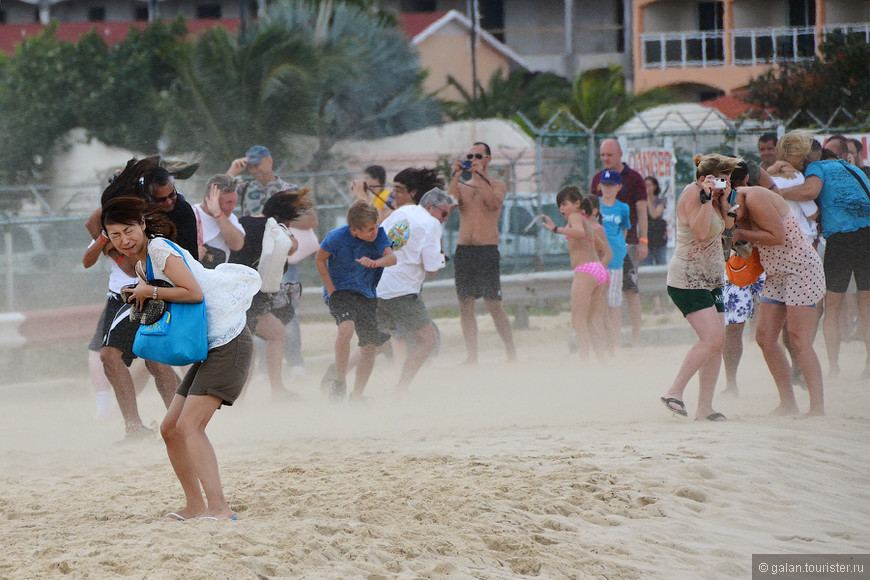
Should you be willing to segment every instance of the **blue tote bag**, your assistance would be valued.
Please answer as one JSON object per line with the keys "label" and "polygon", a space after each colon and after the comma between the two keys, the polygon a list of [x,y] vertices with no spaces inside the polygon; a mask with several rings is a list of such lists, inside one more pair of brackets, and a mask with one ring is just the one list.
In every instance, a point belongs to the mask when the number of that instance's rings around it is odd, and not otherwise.
{"label": "blue tote bag", "polygon": [[[166,302],[166,309],[162,317],[152,325],[141,325],[137,331],[133,346],[133,353],[140,358],[151,360],[174,366],[182,366],[205,360],[208,352],[206,310],[205,300],[198,303],[186,303]],[[150,279],[154,277],[150,256],[147,256],[146,277]],[[183,254],[175,244],[168,240],[167,242],[180,253],[186,264],[190,269]]]}

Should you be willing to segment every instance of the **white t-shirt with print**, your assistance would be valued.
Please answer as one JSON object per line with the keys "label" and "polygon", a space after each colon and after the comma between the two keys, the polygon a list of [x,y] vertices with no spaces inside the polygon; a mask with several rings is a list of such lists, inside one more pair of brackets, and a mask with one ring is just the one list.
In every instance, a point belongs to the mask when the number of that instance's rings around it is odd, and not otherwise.
{"label": "white t-shirt with print", "polygon": [[385,299],[419,293],[427,272],[433,272],[445,267],[444,256],[441,251],[442,226],[440,222],[425,209],[417,205],[410,204],[401,207],[392,212],[381,224],[392,244],[392,249],[397,257],[396,265],[385,268],[377,288],[377,297]]}
{"label": "white t-shirt with print", "polygon": [[[230,254],[230,249],[224,237],[221,233],[217,219],[205,212],[200,205],[192,205],[197,219],[198,228],[201,228],[202,236],[202,244],[222,250],[225,254],[228,261]],[[244,229],[234,214],[230,214],[228,218],[231,224],[242,233],[245,234]]]}

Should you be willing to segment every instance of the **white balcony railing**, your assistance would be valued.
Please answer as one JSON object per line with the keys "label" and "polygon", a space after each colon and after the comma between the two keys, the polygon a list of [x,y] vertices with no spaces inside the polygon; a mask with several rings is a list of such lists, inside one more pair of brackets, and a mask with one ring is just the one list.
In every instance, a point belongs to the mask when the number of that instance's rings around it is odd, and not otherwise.
{"label": "white balcony railing", "polygon": [[780,28],[736,29],[730,32],[733,64],[740,65],[747,65],[768,64],[772,62],[791,62],[813,59],[816,53],[815,27],[784,27]]}
{"label": "white balcony railing", "polygon": [[723,31],[693,31],[692,32],[648,33],[641,35],[642,57],[643,68],[683,68],[717,66],[725,65],[724,58]]}
{"label": "white balcony railing", "polygon": [[[642,69],[654,69],[704,67],[717,67],[729,64],[749,66],[777,62],[791,62],[813,59],[816,54],[815,27],[782,27],[771,28],[736,29],[725,33],[721,31],[702,31],[659,33],[646,33],[641,35],[642,59]],[[863,33],[866,40],[870,43],[870,23],[828,25],[820,28],[823,36],[833,31],[856,32]],[[731,44],[731,62],[726,63],[723,48],[724,38],[726,34]]]}

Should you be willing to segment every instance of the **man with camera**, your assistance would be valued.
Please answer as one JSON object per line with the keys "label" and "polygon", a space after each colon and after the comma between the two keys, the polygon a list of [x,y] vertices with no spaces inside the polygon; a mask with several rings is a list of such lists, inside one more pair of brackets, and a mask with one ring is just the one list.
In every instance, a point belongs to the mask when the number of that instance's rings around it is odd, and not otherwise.
{"label": "man with camera", "polygon": [[498,220],[506,195],[506,188],[503,182],[489,175],[487,169],[491,159],[491,149],[485,142],[475,142],[463,159],[454,161],[448,192],[458,203],[460,222],[457,245],[454,256],[454,271],[456,288],[460,306],[460,319],[467,352],[466,364],[476,364],[478,360],[477,326],[474,311],[475,300],[482,297],[505,346],[508,360],[515,361],[516,355],[510,322],[501,303],[500,266]]}
{"label": "man with camera", "polygon": [[646,187],[642,176],[622,161],[622,151],[617,139],[605,139],[600,145],[600,157],[603,169],[594,176],[590,188],[593,195],[601,196],[600,185],[602,172],[609,170],[618,172],[621,177],[622,187],[616,198],[629,206],[631,228],[627,231],[626,240],[628,252],[624,260],[622,290],[628,306],[632,329],[631,345],[636,347],[639,343],[642,311],[637,280],[638,264],[648,255],[648,223]]}

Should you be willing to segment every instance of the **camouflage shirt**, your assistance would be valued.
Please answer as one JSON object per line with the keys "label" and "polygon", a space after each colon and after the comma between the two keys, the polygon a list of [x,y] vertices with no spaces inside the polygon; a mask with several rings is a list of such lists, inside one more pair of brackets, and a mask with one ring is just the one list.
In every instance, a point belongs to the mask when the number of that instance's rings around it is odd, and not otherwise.
{"label": "camouflage shirt", "polygon": [[260,181],[253,179],[242,183],[237,187],[238,197],[238,203],[241,210],[241,215],[260,215],[267,199],[278,192],[290,189],[299,189],[296,185],[290,184],[277,177],[275,179],[264,186]]}

